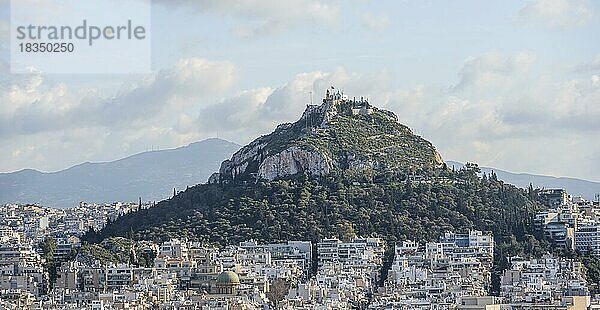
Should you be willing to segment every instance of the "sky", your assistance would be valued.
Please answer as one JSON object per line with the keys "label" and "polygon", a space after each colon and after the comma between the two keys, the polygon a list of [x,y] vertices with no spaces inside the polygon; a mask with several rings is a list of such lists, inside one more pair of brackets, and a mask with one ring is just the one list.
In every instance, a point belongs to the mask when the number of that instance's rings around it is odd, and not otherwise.
{"label": "sky", "polygon": [[0,173],[30,168],[46,171],[57,171],[83,162],[109,161],[152,149],[174,148],[207,138],[216,137],[243,144],[271,131],[280,123],[296,121],[312,95],[317,102],[331,84],[352,97],[366,96],[376,106],[396,112],[400,121],[434,144],[445,159],[472,162],[510,171],[574,177],[600,181],[600,40],[596,37],[600,24],[600,2],[579,0],[492,1],[242,0],[152,0],[152,73],[111,75],[51,74],[35,71],[29,74],[10,74],[8,51],[9,37],[9,0],[0,0]]}

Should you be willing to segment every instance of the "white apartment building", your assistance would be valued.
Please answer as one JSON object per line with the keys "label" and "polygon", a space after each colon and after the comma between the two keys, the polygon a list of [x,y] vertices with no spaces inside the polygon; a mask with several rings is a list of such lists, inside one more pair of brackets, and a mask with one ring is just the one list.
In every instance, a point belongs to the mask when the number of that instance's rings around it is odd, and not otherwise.
{"label": "white apartment building", "polygon": [[591,225],[581,226],[575,231],[575,249],[580,252],[585,253],[589,251],[596,255],[600,255],[600,223]]}
{"label": "white apartment building", "polygon": [[188,247],[186,242],[178,239],[172,239],[165,242],[161,245],[159,250],[158,257],[182,258],[188,258]]}

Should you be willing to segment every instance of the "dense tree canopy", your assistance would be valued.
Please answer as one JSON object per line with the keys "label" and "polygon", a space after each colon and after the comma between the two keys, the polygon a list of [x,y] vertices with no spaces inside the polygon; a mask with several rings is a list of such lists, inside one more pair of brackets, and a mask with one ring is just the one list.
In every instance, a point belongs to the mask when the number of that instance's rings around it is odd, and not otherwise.
{"label": "dense tree canopy", "polygon": [[349,238],[355,235],[381,237],[392,247],[394,242],[411,238],[420,241],[435,240],[446,231],[464,232],[475,229],[493,232],[496,240],[496,283],[499,272],[506,267],[506,257],[513,255],[538,255],[548,250],[548,242],[533,228],[532,216],[543,207],[535,198],[535,194],[498,181],[494,175],[477,177],[477,165],[470,165],[456,172],[441,170],[431,173],[428,181],[412,182],[403,174],[378,174],[367,178],[363,175],[336,174],[320,178],[312,178],[302,175],[286,179],[253,183],[207,184],[197,185],[151,208],[128,214],[111,223],[103,230],[88,237],[89,241],[98,241],[110,236],[123,236],[139,239],[162,241],[176,236],[221,245],[234,244],[251,238],[263,243],[290,240],[306,240],[317,241],[329,237]]}

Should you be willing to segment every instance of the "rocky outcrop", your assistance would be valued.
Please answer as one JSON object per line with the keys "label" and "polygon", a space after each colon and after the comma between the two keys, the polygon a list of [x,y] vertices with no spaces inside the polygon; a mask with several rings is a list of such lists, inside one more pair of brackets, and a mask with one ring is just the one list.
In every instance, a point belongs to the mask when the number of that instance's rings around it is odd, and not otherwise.
{"label": "rocky outcrop", "polygon": [[260,163],[262,156],[261,150],[265,146],[264,137],[261,137],[242,148],[232,156],[232,158],[222,162],[218,175],[212,177],[215,182],[217,178],[221,181],[232,180],[245,173],[249,165],[253,163]]}
{"label": "rocky outcrop", "polygon": [[372,106],[365,100],[351,100],[339,92],[328,91],[326,97],[321,105],[308,105],[298,122],[281,124],[271,133],[258,138],[238,151],[229,159],[222,162],[219,172],[210,177],[209,183],[226,183],[234,180],[247,181],[255,181],[261,179],[272,180],[289,176],[299,173],[305,173],[312,176],[321,176],[329,174],[334,170],[345,169],[362,171],[371,169],[397,171],[439,166],[443,165],[443,160],[431,143],[416,135],[407,127],[399,123],[396,114]]}
{"label": "rocky outcrop", "polygon": [[332,167],[332,161],[324,154],[317,151],[310,151],[297,147],[291,147],[278,153],[265,158],[260,165],[258,171],[258,177],[264,179],[270,180],[296,174],[301,172],[305,172],[310,175],[320,176],[329,174]]}
{"label": "rocky outcrop", "polygon": [[434,157],[435,163],[436,165],[440,166],[444,165],[444,161],[440,153],[439,155],[439,152],[435,151],[435,159]]}

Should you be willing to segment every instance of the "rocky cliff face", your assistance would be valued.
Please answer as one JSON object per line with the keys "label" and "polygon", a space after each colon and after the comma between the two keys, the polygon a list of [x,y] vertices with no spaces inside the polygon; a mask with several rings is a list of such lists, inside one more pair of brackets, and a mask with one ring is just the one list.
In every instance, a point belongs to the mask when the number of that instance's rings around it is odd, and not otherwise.
{"label": "rocky cliff face", "polygon": [[332,160],[323,153],[318,151],[311,151],[294,146],[280,152],[265,158],[260,165],[258,171],[258,177],[263,179],[272,180],[280,177],[297,174],[301,172],[305,172],[310,175],[322,176],[328,174],[332,168]]}
{"label": "rocky cliff face", "polygon": [[389,111],[377,109],[364,100],[349,100],[342,93],[328,92],[321,105],[308,105],[298,122],[281,124],[270,134],[260,137],[238,151],[230,159],[223,162],[218,173],[212,174],[208,183],[229,182],[235,180],[248,180],[252,181],[260,179],[272,180],[300,173],[305,173],[312,176],[324,176],[337,169],[363,170],[367,169],[380,170],[412,170],[443,165],[443,160],[431,143],[416,135],[407,127],[398,123],[396,115]]}

